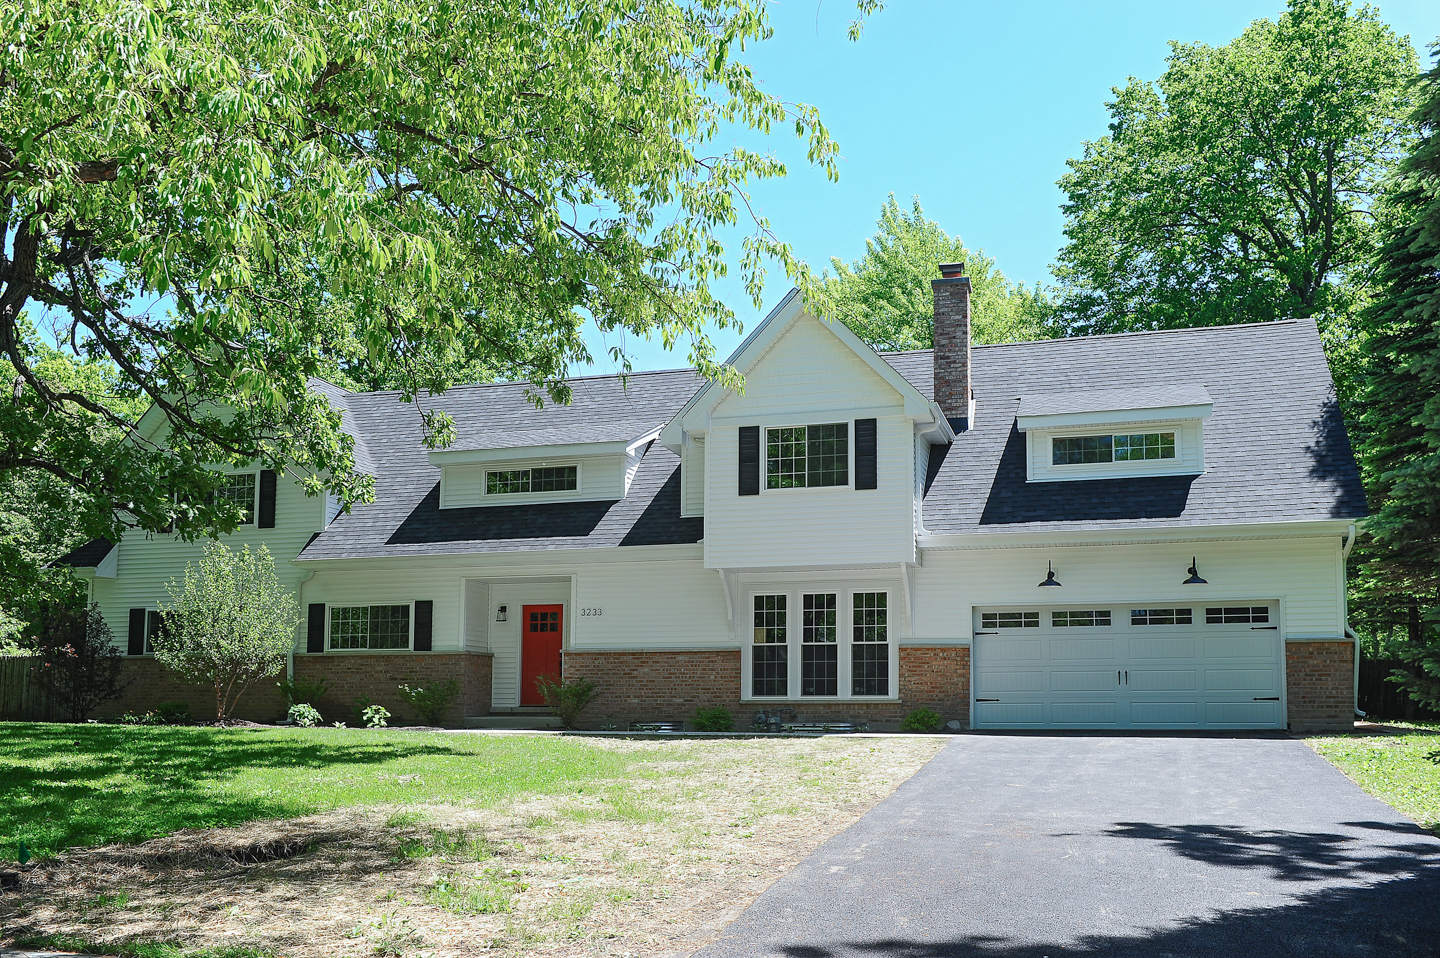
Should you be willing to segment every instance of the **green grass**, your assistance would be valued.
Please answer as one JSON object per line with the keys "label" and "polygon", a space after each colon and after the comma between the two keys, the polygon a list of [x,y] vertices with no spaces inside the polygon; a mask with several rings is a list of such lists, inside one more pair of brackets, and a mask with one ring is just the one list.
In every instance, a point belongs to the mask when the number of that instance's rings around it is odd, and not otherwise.
{"label": "green grass", "polygon": [[242,947],[228,947],[194,950],[169,942],[150,942],[108,943],[102,946],[71,935],[42,935],[17,939],[12,945],[22,948],[69,951],[84,954],[111,956],[115,958],[275,958],[272,952]]}
{"label": "green grass", "polygon": [[1310,744],[1321,754],[1367,791],[1390,804],[1435,834],[1440,835],[1440,723],[1405,723],[1404,731],[1390,734],[1324,736],[1310,739]]}
{"label": "green grass", "polygon": [[141,841],[185,828],[234,825],[256,820],[294,817],[349,806],[422,804],[430,802],[488,807],[515,795],[577,792],[598,780],[619,778],[636,759],[571,739],[552,737],[497,737],[376,730],[296,729],[263,730],[16,723],[0,723],[0,861],[13,861],[22,840],[34,857],[46,857],[72,846]]}

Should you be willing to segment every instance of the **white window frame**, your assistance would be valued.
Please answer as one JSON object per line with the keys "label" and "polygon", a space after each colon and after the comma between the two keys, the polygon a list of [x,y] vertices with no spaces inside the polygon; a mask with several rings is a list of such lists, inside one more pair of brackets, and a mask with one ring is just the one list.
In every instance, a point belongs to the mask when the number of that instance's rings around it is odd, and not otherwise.
{"label": "white window frame", "polygon": [[224,473],[222,482],[227,481],[232,477],[239,476],[252,476],[254,480],[254,494],[252,498],[250,520],[238,523],[237,528],[258,527],[260,490],[260,479],[259,470],[240,471]]}
{"label": "white window frame", "polygon": [[160,614],[158,607],[152,607],[146,606],[146,624],[143,635],[142,656],[154,656],[151,640],[152,621],[155,621],[158,629],[158,621]]}
{"label": "white window frame", "polygon": [[[838,419],[826,422],[822,421],[765,425],[760,426],[760,495],[822,493],[854,489],[855,463],[854,419]],[[767,482],[768,470],[768,434],[769,430],[802,428],[807,429],[812,426],[836,425],[845,424],[847,428],[847,483],[825,486],[804,486],[769,489]],[[763,592],[758,594],[772,594]]]}
{"label": "white window frame", "polygon": [[[579,496],[584,488],[583,466],[581,460],[573,461],[558,461],[503,463],[487,464],[483,466],[480,487],[482,501],[492,500],[497,503],[506,502],[521,503]],[[493,494],[488,491],[488,476],[492,473],[526,471],[537,469],[562,468],[574,467],[576,471],[576,487],[572,490],[531,491]]]}
{"label": "white window frame", "polygon": [[[1102,423],[1027,430],[1026,435],[1026,475],[1029,482],[1061,481],[1148,476],[1199,475],[1204,473],[1204,420],[1159,420],[1115,423]],[[1175,457],[1162,459],[1115,460],[1093,463],[1054,464],[1054,441],[1058,439],[1111,435],[1142,435],[1157,433],[1175,433]]]}
{"label": "white window frame", "polygon": [[[899,699],[899,638],[897,618],[896,589],[888,585],[868,584],[801,583],[767,587],[760,583],[745,591],[742,651],[742,702],[774,703],[891,702]],[[808,594],[835,594],[837,611],[838,696],[802,696],[803,616],[803,596]],[[853,695],[853,627],[854,595],[858,593],[880,593],[886,595],[886,618],[888,661],[888,693],[877,696]],[[754,606],[756,596],[786,595],[787,694],[783,696],[758,696],[753,693],[754,671]]]}
{"label": "white window frame", "polygon": [[[325,654],[385,654],[410,653],[414,652],[415,630],[415,604],[414,600],[402,601],[375,601],[367,601],[326,603],[325,620]],[[401,649],[374,649],[370,648],[350,649],[332,648],[331,643],[332,609],[368,608],[377,606],[408,606],[408,645]]]}

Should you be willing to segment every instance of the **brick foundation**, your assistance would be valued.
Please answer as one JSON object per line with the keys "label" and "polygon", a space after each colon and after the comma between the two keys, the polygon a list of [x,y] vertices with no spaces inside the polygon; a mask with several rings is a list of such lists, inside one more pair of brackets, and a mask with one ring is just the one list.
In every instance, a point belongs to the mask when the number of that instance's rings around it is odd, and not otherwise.
{"label": "brick foundation", "polygon": [[1307,732],[1320,731],[1348,731],[1353,729],[1354,717],[1353,707],[1354,647],[1351,642],[1286,642],[1286,655],[1288,723],[1291,731]]}
{"label": "brick foundation", "polygon": [[319,707],[326,722],[337,721],[356,722],[353,712],[357,699],[362,697],[391,711],[391,725],[419,724],[423,721],[399,695],[398,685],[425,685],[453,679],[461,683],[460,696],[441,722],[448,727],[460,727],[465,716],[486,715],[490,712],[492,681],[492,656],[487,653],[342,653],[296,654],[294,670],[296,678],[325,681],[328,690]]}
{"label": "brick foundation", "polygon": [[[183,702],[188,705],[193,720],[197,722],[213,722],[216,716],[215,695],[212,686],[191,683],[150,656],[127,657],[124,663],[123,680],[130,683],[121,699],[106,703],[95,711],[95,718],[113,718],[127,712],[141,713],[153,710],[162,703]],[[287,704],[272,678],[255,683],[242,694],[232,714],[235,719],[260,722],[273,722],[284,717]]]}
{"label": "brick foundation", "polygon": [[794,701],[781,703],[741,702],[741,653],[737,650],[680,652],[589,652],[569,650],[564,653],[563,668],[565,679],[586,677],[597,684],[599,692],[580,719],[581,727],[596,728],[608,722],[622,728],[634,721],[689,721],[700,707],[723,706],[735,716],[737,729],[748,729],[751,715],[760,708],[792,707],[801,722],[845,721],[868,722],[875,729],[895,729],[908,711],[922,706],[936,710],[946,721],[957,720],[967,729],[969,724],[969,648],[901,648],[899,652],[900,701],[879,703]]}

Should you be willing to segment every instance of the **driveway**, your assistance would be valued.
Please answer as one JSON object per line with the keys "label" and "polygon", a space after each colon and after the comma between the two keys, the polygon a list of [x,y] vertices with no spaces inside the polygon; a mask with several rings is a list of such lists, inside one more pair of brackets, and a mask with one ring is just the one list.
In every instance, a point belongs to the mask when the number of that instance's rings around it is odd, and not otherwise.
{"label": "driveway", "polygon": [[1026,958],[1073,956],[1306,956],[1440,956],[1440,841],[1356,786],[1300,741],[1286,738],[1117,737],[1096,735],[969,735],[957,737],[929,764],[851,828],[832,839],[766,892],[699,955],[703,958],[864,956]]}

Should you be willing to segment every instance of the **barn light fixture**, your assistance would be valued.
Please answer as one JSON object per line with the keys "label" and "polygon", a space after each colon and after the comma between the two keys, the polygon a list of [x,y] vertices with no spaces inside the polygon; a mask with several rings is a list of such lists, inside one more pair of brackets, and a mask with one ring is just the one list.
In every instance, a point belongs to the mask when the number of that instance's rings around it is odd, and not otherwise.
{"label": "barn light fixture", "polygon": [[1039,583],[1037,587],[1058,587],[1063,585],[1056,579],[1052,563],[1047,562],[1047,574],[1045,580]]}
{"label": "barn light fixture", "polygon": [[501,605],[497,607],[496,622],[507,622],[507,609],[505,605]]}
{"label": "barn light fixture", "polygon": [[1207,580],[1201,577],[1198,572],[1196,558],[1192,556],[1192,564],[1188,569],[1189,577],[1182,583],[1187,585],[1196,584],[1207,584]]}

